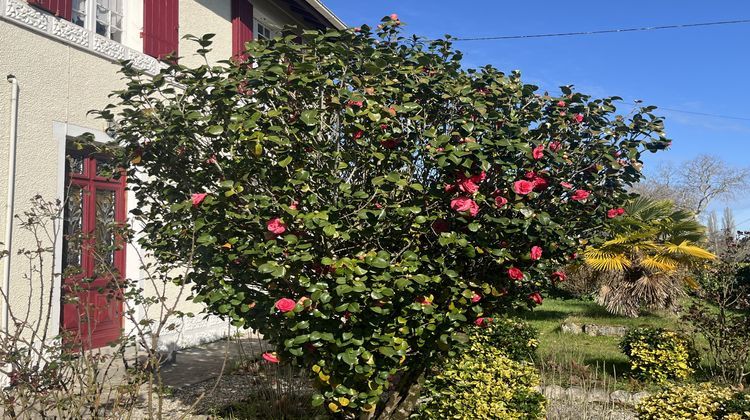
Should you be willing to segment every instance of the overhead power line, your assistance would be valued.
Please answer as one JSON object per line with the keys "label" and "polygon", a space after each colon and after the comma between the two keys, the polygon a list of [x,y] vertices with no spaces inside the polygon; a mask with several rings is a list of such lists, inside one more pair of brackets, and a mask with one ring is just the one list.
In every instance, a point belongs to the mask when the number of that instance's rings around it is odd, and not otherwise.
{"label": "overhead power line", "polygon": [[[718,118],[737,120],[744,121],[750,121],[750,118],[746,117],[731,116],[725,115],[693,111],[684,110],[660,106],[656,105],[658,110],[662,110],[681,113],[703,116]],[[618,102],[631,105],[638,104],[636,101],[631,102],[622,100],[624,101],[616,101]]]}
{"label": "overhead power line", "polygon": [[468,37],[460,38],[454,38],[453,41],[475,41],[498,40],[526,39],[537,38],[592,35],[615,33],[635,32],[656,30],[677,29],[736,24],[743,24],[750,23],[750,19],[743,19],[741,20],[734,20],[683,24],[654,26],[630,28],[614,29],[591,31],[568,32],[539,34],[500,36]]}

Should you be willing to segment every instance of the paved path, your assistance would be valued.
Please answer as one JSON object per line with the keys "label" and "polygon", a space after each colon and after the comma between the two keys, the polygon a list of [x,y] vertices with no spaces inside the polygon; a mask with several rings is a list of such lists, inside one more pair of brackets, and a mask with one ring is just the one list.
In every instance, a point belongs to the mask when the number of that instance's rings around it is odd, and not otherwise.
{"label": "paved path", "polygon": [[232,338],[177,351],[172,361],[165,364],[161,370],[163,385],[178,389],[217,377],[222,373],[226,374],[231,371],[243,360],[250,360],[255,359],[263,352],[269,350],[268,345],[258,338]]}

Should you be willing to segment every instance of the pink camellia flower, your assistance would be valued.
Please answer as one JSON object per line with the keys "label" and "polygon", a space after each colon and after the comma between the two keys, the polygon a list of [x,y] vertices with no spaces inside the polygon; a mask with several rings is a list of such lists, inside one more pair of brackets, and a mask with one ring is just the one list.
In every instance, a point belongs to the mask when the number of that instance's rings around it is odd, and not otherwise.
{"label": "pink camellia flower", "polygon": [[266,352],[262,354],[262,358],[267,361],[271,363],[279,363],[280,361],[275,354],[275,353]]}
{"label": "pink camellia flower", "polygon": [[215,155],[211,155],[206,161],[206,163],[211,164],[216,164],[217,162],[216,156]]}
{"label": "pink camellia flower", "polygon": [[534,182],[529,181],[525,180],[519,180],[514,183],[513,188],[514,192],[520,195],[524,195],[528,194],[532,192],[535,186]]}
{"label": "pink camellia flower", "polygon": [[347,106],[352,107],[356,106],[357,107],[362,107],[363,105],[363,101],[358,101],[350,100],[347,102]]}
{"label": "pink camellia flower", "polygon": [[299,203],[295,200],[294,200],[290,203],[289,208],[293,210],[297,210],[298,209],[298,205]]}
{"label": "pink camellia flower", "polygon": [[498,197],[495,197],[495,203],[498,208],[501,208],[505,206],[508,202],[508,200],[504,197],[500,196],[496,196]]}
{"label": "pink camellia flower", "polygon": [[558,141],[554,141],[549,144],[549,148],[550,150],[555,152],[561,149],[562,148],[562,144]]}
{"label": "pink camellia flower", "polygon": [[545,146],[542,144],[539,145],[533,149],[532,153],[532,157],[536,160],[542,159],[543,158]]}
{"label": "pink camellia flower", "polygon": [[534,185],[533,191],[541,191],[547,188],[549,184],[548,183],[547,179],[543,177],[538,175],[532,181]]}
{"label": "pink camellia flower", "polygon": [[538,305],[541,305],[543,301],[542,295],[537,292],[535,292],[528,295],[529,298]]}
{"label": "pink camellia flower", "polygon": [[557,281],[560,282],[567,280],[567,276],[565,272],[561,271],[556,271],[552,273],[552,279]]}
{"label": "pink camellia flower", "polygon": [[577,189],[574,193],[571,198],[575,201],[581,201],[585,200],[589,197],[590,193],[589,191],[581,189]]}
{"label": "pink camellia flower", "polygon": [[543,251],[541,247],[537,246],[533,246],[531,249],[530,254],[530,258],[535,261],[540,259],[542,257],[542,253]]}
{"label": "pink camellia flower", "polygon": [[619,215],[623,215],[625,213],[625,209],[623,208],[618,208],[616,209],[618,214]]}
{"label": "pink camellia flower", "polygon": [[444,219],[436,219],[432,224],[432,228],[435,233],[440,234],[440,233],[449,231],[450,227],[449,223]]}
{"label": "pink camellia flower", "polygon": [[611,219],[619,216],[618,210],[613,208],[607,211],[607,217]]}
{"label": "pink camellia flower", "polygon": [[480,301],[482,298],[483,297],[479,294],[475,292],[472,297],[471,300],[472,303],[476,303]]}
{"label": "pink camellia flower", "polygon": [[204,201],[208,194],[206,193],[195,193],[191,195],[191,200],[192,204],[194,207],[198,206]]}
{"label": "pink camellia flower", "polygon": [[537,177],[537,176],[536,172],[532,171],[528,171],[524,174],[524,178],[529,179],[527,180],[532,180]]}
{"label": "pink camellia flower", "polygon": [[515,267],[512,267],[508,269],[508,275],[511,279],[516,280],[522,280],[524,276],[523,272],[519,269]]}
{"label": "pink camellia flower", "polygon": [[490,323],[494,320],[493,319],[488,317],[487,318],[483,317],[478,317],[474,322],[476,326],[482,327],[486,327]]}
{"label": "pink camellia flower", "polygon": [[574,116],[574,120],[578,123],[581,123],[583,121],[584,117],[583,115],[579,113]]}
{"label": "pink camellia flower", "polygon": [[360,32],[361,32],[361,27],[356,27],[352,29],[354,30],[353,31],[357,33]]}
{"label": "pink camellia flower", "polygon": [[283,234],[286,230],[286,226],[281,219],[277,218],[271,218],[267,223],[267,230],[271,233],[275,235],[279,235]]}
{"label": "pink camellia flower", "polygon": [[462,213],[466,213],[472,217],[477,216],[479,209],[479,207],[475,201],[468,197],[463,196],[453,199],[451,202],[451,208],[455,211]]}
{"label": "pink camellia flower", "polygon": [[293,300],[288,298],[282,298],[277,301],[274,303],[275,308],[282,312],[288,312],[292,311],[295,307],[297,303]]}
{"label": "pink camellia flower", "polygon": [[399,18],[398,14],[394,13],[389,16],[391,20],[395,20],[393,21],[399,20]]}
{"label": "pink camellia flower", "polygon": [[566,182],[562,181],[564,182],[560,182],[560,185],[565,188],[568,189],[574,188],[572,187],[574,186],[570,183]]}
{"label": "pink camellia flower", "polygon": [[557,106],[560,107],[564,107],[566,106],[566,102],[562,100],[561,100],[557,102]]}
{"label": "pink camellia flower", "polygon": [[356,131],[353,137],[355,139],[359,139],[363,136],[364,132],[363,130],[360,130]]}
{"label": "pink camellia flower", "polygon": [[458,178],[457,185],[460,190],[467,193],[472,194],[476,193],[479,189],[479,185],[472,180],[472,177],[467,178],[463,173],[459,173]]}

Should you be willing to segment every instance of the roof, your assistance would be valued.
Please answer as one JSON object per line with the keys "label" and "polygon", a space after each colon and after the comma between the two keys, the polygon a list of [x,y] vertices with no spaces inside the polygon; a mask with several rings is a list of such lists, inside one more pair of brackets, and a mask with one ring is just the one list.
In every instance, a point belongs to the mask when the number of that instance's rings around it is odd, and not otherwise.
{"label": "roof", "polygon": [[303,16],[303,18],[314,26],[320,27],[320,29],[330,27],[341,30],[346,29],[347,25],[319,0],[286,0],[292,10],[297,13]]}
{"label": "roof", "polygon": [[305,0],[308,4],[321,14],[334,28],[341,30],[346,29],[347,25],[326,6],[319,0]]}

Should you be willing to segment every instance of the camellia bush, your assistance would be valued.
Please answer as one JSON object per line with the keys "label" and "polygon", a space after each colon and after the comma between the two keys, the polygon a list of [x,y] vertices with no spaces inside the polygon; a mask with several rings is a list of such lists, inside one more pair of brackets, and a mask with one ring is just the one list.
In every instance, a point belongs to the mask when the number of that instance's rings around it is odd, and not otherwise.
{"label": "camellia bush", "polygon": [[[190,275],[183,280],[193,285],[194,300],[204,302],[213,313],[231,319],[234,325],[258,329],[278,350],[263,357],[270,362],[294,363],[311,372],[318,390],[312,402],[344,417],[365,411],[386,417],[424,372],[464,337],[465,326],[492,323],[491,313],[502,314],[515,305],[539,305],[547,286],[566,277],[560,269],[585,243],[594,243],[608,221],[607,213],[626,201],[626,187],[641,178],[641,153],[667,148],[662,119],[652,114],[653,107],[637,108],[627,116],[616,115],[615,98],[593,99],[563,86],[563,96],[553,97],[523,83],[517,73],[507,75],[491,67],[465,70],[449,39],[430,41],[400,36],[401,22],[393,15],[375,29],[364,27],[342,31],[306,32],[248,44],[247,54],[234,60],[190,68],[173,62],[152,78],[125,64],[126,88],[116,93],[117,102],[99,115],[117,122],[117,140],[127,156],[129,180],[140,205],[135,215],[144,221],[142,244],[164,264],[181,264],[192,254]],[[207,53],[211,35],[195,39]]]}

